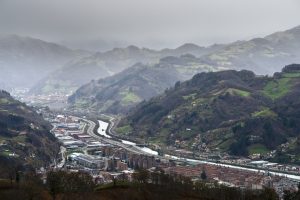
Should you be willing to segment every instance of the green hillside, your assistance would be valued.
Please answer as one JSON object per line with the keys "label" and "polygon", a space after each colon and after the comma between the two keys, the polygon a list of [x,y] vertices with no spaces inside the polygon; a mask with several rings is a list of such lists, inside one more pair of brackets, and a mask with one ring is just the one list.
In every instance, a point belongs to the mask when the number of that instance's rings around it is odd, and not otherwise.
{"label": "green hillside", "polygon": [[70,107],[74,110],[90,110],[96,112],[105,112],[117,114],[127,112],[133,107],[144,100],[148,100],[152,97],[160,94],[168,88],[173,86],[175,82],[189,79],[195,74],[204,71],[212,71],[214,69],[202,64],[200,60],[194,56],[190,55],[185,55],[178,57],[171,56],[161,59],[159,63],[154,65],[149,65],[137,64],[113,76],[103,79],[97,81],[93,81],[79,88],[69,99]]}
{"label": "green hillside", "polygon": [[[211,150],[216,149],[236,155],[247,155],[255,153],[259,153],[266,154],[272,150],[283,151],[287,151],[294,155],[300,155],[300,151],[288,147],[293,145],[288,142],[291,138],[298,138],[300,128],[299,124],[300,120],[300,102],[299,98],[300,92],[300,78],[298,74],[300,71],[300,65],[289,65],[283,69],[282,73],[276,73],[273,77],[263,76],[256,76],[252,71],[233,71],[235,70],[217,72],[201,73],[196,75],[190,80],[177,85],[163,94],[148,101],[141,103],[120,122],[118,130],[125,130],[121,127],[126,127],[126,130],[133,130],[129,133],[133,136],[144,139],[149,142],[159,143],[165,145],[179,146],[186,149],[195,150],[200,146],[204,144]],[[286,149],[282,149],[280,145],[286,143],[288,144]]]}
{"label": "green hillside", "polygon": [[51,125],[47,122],[31,108],[20,102],[12,98],[9,93],[0,90],[0,163],[1,173],[6,173],[3,169],[18,165],[18,164],[23,167],[41,167],[50,163],[56,155],[58,150],[58,144],[53,135],[49,132]]}

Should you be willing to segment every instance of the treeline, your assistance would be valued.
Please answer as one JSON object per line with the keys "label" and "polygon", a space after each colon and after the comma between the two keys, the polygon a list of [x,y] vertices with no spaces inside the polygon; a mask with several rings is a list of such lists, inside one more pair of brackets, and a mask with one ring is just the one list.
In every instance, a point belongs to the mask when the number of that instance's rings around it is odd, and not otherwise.
{"label": "treeline", "polygon": [[95,186],[93,179],[89,174],[85,173],[77,172],[72,172],[58,171],[56,172],[52,171],[48,173],[46,179],[42,176],[33,172],[22,173],[16,171],[16,175],[9,175],[15,179],[0,179],[0,199],[7,200],[14,200],[18,199],[27,200],[63,200],[74,199],[72,200],[89,199],[93,200],[100,199],[99,195],[94,192]]}
{"label": "treeline", "polygon": [[17,174],[14,181],[4,179],[0,180],[0,195],[1,199],[20,199],[25,200],[46,199],[61,200],[70,199],[74,200],[85,199],[97,200],[106,199],[110,200],[115,199],[120,199],[124,200],[129,199],[157,200],[174,199],[188,199],[211,200],[275,200],[279,199],[274,190],[267,188],[260,190],[244,190],[232,187],[228,187],[215,183],[207,182],[205,176],[201,175],[202,180],[197,181],[193,181],[189,178],[178,175],[169,175],[160,170],[154,172],[150,172],[146,170],[140,170],[132,174],[130,181],[128,176],[124,174],[114,177],[112,183],[99,184],[95,184],[91,176],[85,173],[65,172],[66,171],[50,172],[47,174],[46,183],[42,181],[41,177],[34,173]]}

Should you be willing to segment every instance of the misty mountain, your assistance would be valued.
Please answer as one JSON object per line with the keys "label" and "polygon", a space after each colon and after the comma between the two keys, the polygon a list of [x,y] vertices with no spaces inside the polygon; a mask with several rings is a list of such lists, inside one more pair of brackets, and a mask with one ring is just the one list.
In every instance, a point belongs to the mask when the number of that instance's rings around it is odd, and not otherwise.
{"label": "misty mountain", "polygon": [[69,97],[69,102],[72,108],[76,110],[88,110],[96,112],[123,113],[127,112],[131,108],[138,103],[146,99],[148,99],[161,93],[170,87],[174,85],[176,81],[189,79],[195,74],[204,71],[213,71],[218,70],[206,65],[202,65],[203,61],[190,54],[189,54],[178,57],[170,56],[162,58],[158,64],[151,65],[137,64],[115,75],[97,81],[93,81],[79,88],[73,95]]}
{"label": "misty mountain", "polygon": [[40,79],[44,77],[49,73],[57,69],[61,66],[70,61],[78,58],[83,55],[87,55],[88,52],[77,50],[72,50],[60,45],[53,43],[46,42],[38,39],[28,37],[24,37],[15,35],[6,35],[4,36],[0,36],[0,66],[1,70],[0,79],[0,86],[7,88],[14,87],[29,87],[36,83]]}
{"label": "misty mountain", "polygon": [[[300,129],[299,123],[300,103],[299,99],[300,91],[300,65],[288,65],[280,72],[271,77],[265,76],[257,76],[253,72],[244,70],[240,71],[229,70],[229,71],[202,73],[195,75],[191,80],[178,84],[164,93],[145,102],[141,103],[135,108],[121,121],[117,130],[119,133],[131,136],[135,138],[144,138],[147,142],[155,141],[165,145],[179,145],[179,148],[187,148],[193,150],[204,144],[211,149],[216,149],[236,155],[246,155],[261,152],[269,152],[273,150],[285,152],[284,155],[300,155],[299,143],[300,139],[299,131]],[[300,162],[299,158],[296,162]]]}
{"label": "misty mountain", "polygon": [[257,38],[247,41],[238,41],[228,45],[223,48],[204,56],[203,60],[204,59],[208,62],[213,66],[220,68],[227,69],[243,69],[252,70],[259,74],[272,74],[277,71],[280,71],[281,67],[288,64],[292,63],[299,62],[300,56],[300,26],[299,26],[292,29],[285,31],[272,34],[263,38]]}
{"label": "misty mountain", "polygon": [[161,58],[172,56],[179,56],[185,54],[192,54],[199,58],[198,65],[209,66],[208,68],[216,70],[237,69],[235,70],[245,69],[252,70],[258,74],[271,74],[281,69],[281,67],[290,63],[297,62],[300,58],[300,49],[299,45],[300,37],[300,26],[289,30],[272,34],[263,38],[257,38],[247,41],[239,41],[225,45],[214,45],[206,48],[198,46],[194,44],[185,44],[175,49],[164,49],[159,51],[143,48],[142,49],[134,46],[130,46],[126,48],[118,48],[102,53],[98,53],[75,62],[73,62],[56,71],[36,85],[32,90],[33,93],[47,93],[55,91],[66,93],[73,91],[81,85],[86,83],[93,79],[104,78],[116,74],[138,62],[148,65],[152,65],[158,63]]}
{"label": "misty mountain", "polygon": [[[94,109],[95,112],[110,112],[114,113],[121,112],[125,112],[137,103],[154,96],[162,92],[169,87],[174,85],[176,81],[181,81],[189,79],[198,72],[207,71],[218,71],[232,69],[251,69],[259,74],[273,73],[285,63],[296,62],[300,57],[300,46],[298,45],[300,41],[300,28],[298,27],[287,31],[275,33],[264,38],[258,38],[247,41],[241,41],[223,46],[218,46],[211,52],[201,56],[198,58],[190,54],[181,57],[169,56],[161,58],[159,64],[144,66],[147,70],[142,72],[134,70],[139,67],[136,67],[126,71],[126,70],[117,75],[107,79],[92,82],[80,88],[70,99],[71,104],[75,104],[77,108]],[[171,54],[170,51],[174,54],[179,55],[184,52],[188,51],[194,54],[201,54],[203,48],[197,46],[192,44],[186,44],[174,50],[162,49],[163,55]],[[147,78],[144,78],[142,83],[136,80],[139,76],[143,76],[147,73]],[[148,72],[155,69],[157,73],[161,69],[160,76],[155,73]],[[128,99],[130,95],[131,100],[125,103],[124,99]],[[132,73],[128,77],[128,72]],[[214,49],[211,46],[210,50]]]}
{"label": "misty mountain", "polygon": [[222,45],[214,45],[206,48],[191,44],[185,44],[175,49],[165,49],[158,51],[145,48],[139,48],[135,46],[129,46],[125,48],[115,48],[109,51],[101,53],[97,53],[91,56],[86,57],[74,62],[72,62],[57,70],[37,84],[32,88],[31,92],[36,94],[56,92],[69,93],[82,85],[87,83],[94,79],[104,78],[113,75],[138,63],[152,65],[159,62],[160,58],[168,56],[179,56],[185,54],[191,54],[199,56],[212,52],[222,47]]}

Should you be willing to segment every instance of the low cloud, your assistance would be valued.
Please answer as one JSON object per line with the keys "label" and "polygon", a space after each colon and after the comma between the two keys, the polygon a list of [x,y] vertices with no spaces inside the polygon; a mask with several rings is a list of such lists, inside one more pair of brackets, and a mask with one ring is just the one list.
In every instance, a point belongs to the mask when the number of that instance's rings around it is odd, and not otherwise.
{"label": "low cloud", "polygon": [[130,43],[142,46],[147,46],[160,48],[167,47],[174,47],[186,42],[193,42],[202,45],[206,45],[214,43],[229,42],[238,39],[245,39],[255,36],[261,36],[279,30],[283,30],[299,25],[300,11],[299,13],[300,5],[298,0],[204,0],[94,0],[25,0],[0,0],[0,24],[2,33],[12,33],[31,36],[53,41],[88,41],[92,40],[115,41],[123,41],[123,43]]}

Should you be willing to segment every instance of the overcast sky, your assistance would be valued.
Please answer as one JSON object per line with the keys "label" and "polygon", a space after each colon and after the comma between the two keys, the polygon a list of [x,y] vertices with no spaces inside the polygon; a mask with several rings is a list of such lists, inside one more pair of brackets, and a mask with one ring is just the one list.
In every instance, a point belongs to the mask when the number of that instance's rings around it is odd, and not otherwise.
{"label": "overcast sky", "polygon": [[12,33],[36,37],[50,41],[77,41],[83,43],[92,40],[100,40],[109,43],[116,42],[116,44],[133,44],[152,48],[175,47],[187,42],[191,42],[201,45],[230,42],[235,40],[248,39],[255,36],[263,36],[276,31],[288,29],[300,24],[300,0],[0,0],[0,33]]}

